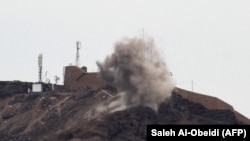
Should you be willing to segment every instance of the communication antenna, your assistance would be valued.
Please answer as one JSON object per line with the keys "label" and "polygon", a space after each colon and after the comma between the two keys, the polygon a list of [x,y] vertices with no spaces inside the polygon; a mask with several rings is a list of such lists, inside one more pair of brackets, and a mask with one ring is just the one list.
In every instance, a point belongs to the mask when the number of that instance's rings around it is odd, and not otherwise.
{"label": "communication antenna", "polygon": [[43,77],[43,82],[47,84],[50,83],[50,79],[47,77],[48,71],[46,71]]}
{"label": "communication antenna", "polygon": [[80,55],[79,51],[81,47],[81,42],[77,41],[76,44],[77,51],[76,56],[76,66],[80,67]]}
{"label": "communication antenna", "polygon": [[39,69],[38,74],[38,82],[42,82],[42,63],[43,55],[41,54],[39,54],[38,59],[38,71]]}
{"label": "communication antenna", "polygon": [[45,80],[47,77],[48,72],[47,70],[43,76],[42,80]]}
{"label": "communication antenna", "polygon": [[59,82],[57,81],[61,79],[56,75],[55,76],[55,84],[56,84]]}

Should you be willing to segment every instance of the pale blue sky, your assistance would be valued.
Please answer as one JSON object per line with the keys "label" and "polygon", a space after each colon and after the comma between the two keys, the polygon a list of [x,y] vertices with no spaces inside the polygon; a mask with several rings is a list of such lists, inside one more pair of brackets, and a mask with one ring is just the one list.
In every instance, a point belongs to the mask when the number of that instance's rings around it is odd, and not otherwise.
{"label": "pale blue sky", "polygon": [[38,71],[37,58],[40,53],[43,53],[43,73],[48,70],[48,76],[54,83],[54,75],[60,76],[62,84],[63,67],[71,63],[75,64],[76,46],[77,39],[83,43],[80,52],[81,65],[87,66],[89,71],[98,71],[95,62],[103,60],[105,56],[111,53],[115,42],[125,37],[141,37],[143,28],[146,36],[154,37],[156,45],[162,53],[170,70],[174,73],[174,78],[178,86],[190,90],[192,79],[194,82],[194,91],[203,93],[217,97],[229,103],[238,111],[248,117],[250,117],[249,103],[250,81],[250,10],[250,1],[222,0],[129,0],[21,0],[0,0],[0,80],[13,80],[30,81],[34,82],[38,80]]}

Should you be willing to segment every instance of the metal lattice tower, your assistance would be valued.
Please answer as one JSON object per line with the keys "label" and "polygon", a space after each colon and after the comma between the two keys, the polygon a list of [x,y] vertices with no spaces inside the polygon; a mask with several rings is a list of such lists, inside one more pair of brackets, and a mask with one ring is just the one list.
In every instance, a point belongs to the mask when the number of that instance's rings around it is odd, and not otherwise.
{"label": "metal lattice tower", "polygon": [[39,69],[38,74],[38,82],[42,82],[42,63],[43,55],[41,54],[39,54],[38,59],[38,71]]}
{"label": "metal lattice tower", "polygon": [[79,51],[81,47],[81,42],[77,41],[76,44],[77,51],[76,56],[76,66],[80,67],[80,55]]}

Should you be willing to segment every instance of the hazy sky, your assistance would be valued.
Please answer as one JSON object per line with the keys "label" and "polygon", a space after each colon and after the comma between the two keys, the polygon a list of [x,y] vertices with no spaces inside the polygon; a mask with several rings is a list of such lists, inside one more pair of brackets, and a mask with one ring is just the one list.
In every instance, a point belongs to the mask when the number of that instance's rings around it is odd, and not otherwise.
{"label": "hazy sky", "polygon": [[70,63],[75,64],[76,48],[76,41],[82,41],[82,46],[80,53],[80,57],[81,65],[87,66],[89,71],[97,71],[96,61],[102,61],[106,55],[111,53],[115,42],[125,37],[142,37],[144,28],[144,36],[150,36],[155,39],[155,43],[161,52],[174,76],[174,79],[179,87],[191,90],[191,82],[194,81],[193,90],[199,92],[204,93],[208,95],[215,96],[232,105],[237,111],[250,118],[250,95],[250,13],[250,1],[242,0],[240,1],[224,0],[133,0],[20,0],[0,0],[0,80],[38,81],[38,62],[37,58],[40,53],[43,53],[43,75],[48,71],[48,76],[53,83],[55,74],[61,77],[60,83],[63,83],[63,67]]}

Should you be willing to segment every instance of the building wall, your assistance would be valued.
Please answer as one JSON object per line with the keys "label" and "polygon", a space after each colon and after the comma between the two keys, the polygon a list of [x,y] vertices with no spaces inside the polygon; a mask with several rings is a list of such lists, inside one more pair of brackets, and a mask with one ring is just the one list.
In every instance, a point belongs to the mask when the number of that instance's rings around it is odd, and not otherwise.
{"label": "building wall", "polygon": [[43,91],[42,84],[43,83],[35,83],[33,84],[32,85],[32,92],[42,92]]}
{"label": "building wall", "polygon": [[88,87],[91,88],[96,89],[101,88],[106,86],[106,83],[100,79],[98,78],[98,74],[97,72],[93,72],[89,73],[85,71],[87,71],[87,68],[86,67],[82,67],[85,69],[82,69],[76,66],[67,66],[65,67],[64,78],[64,85],[66,88],[73,89],[84,89]]}
{"label": "building wall", "polygon": [[175,88],[174,91],[174,93],[176,93],[180,95],[184,98],[196,103],[200,103],[201,104],[208,109],[213,110],[230,110],[235,113],[235,115],[238,120],[244,122],[242,123],[250,124],[250,120],[248,118],[234,110],[234,108],[230,105],[227,103],[223,101],[218,98],[202,94],[193,92],[179,88]]}

